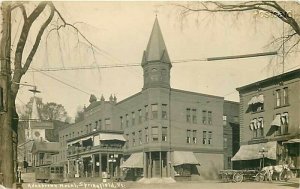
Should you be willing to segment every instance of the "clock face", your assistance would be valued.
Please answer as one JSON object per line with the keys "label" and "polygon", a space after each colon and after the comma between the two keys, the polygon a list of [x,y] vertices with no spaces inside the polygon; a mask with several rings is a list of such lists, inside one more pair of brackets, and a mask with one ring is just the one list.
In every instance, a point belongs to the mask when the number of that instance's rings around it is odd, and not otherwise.
{"label": "clock face", "polygon": [[152,75],[151,78],[152,81],[158,81],[159,80],[157,75]]}
{"label": "clock face", "polygon": [[38,137],[40,136],[40,132],[36,131],[35,130],[34,134],[37,138]]}

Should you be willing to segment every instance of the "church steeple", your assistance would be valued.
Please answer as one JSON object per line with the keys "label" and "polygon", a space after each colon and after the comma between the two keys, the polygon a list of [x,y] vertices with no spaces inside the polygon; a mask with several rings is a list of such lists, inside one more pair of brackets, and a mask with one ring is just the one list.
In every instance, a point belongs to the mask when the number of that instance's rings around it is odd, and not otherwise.
{"label": "church steeple", "polygon": [[150,37],[149,41],[148,42],[146,50],[144,52],[142,60],[142,66],[144,70],[144,85],[143,89],[149,88],[158,87],[170,88],[170,70],[172,66],[171,63],[165,43],[163,37],[159,24],[157,17],[156,16],[155,20]]}

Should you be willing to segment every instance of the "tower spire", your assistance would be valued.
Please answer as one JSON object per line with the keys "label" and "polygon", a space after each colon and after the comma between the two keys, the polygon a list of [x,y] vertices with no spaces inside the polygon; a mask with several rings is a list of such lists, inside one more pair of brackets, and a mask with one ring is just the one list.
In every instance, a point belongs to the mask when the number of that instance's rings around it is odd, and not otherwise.
{"label": "tower spire", "polygon": [[142,60],[142,65],[144,73],[144,85],[143,89],[152,88],[170,88],[170,70],[172,66],[171,63],[165,43],[163,37],[158,21],[158,19],[156,16],[154,23],[151,33],[150,38],[148,42],[146,50],[144,52]]}
{"label": "tower spire", "polygon": [[155,20],[150,37],[148,43],[146,50],[144,52],[142,63],[142,65],[146,64],[148,62],[156,62],[167,63],[171,63],[168,53],[163,37],[159,24],[157,16],[156,16]]}

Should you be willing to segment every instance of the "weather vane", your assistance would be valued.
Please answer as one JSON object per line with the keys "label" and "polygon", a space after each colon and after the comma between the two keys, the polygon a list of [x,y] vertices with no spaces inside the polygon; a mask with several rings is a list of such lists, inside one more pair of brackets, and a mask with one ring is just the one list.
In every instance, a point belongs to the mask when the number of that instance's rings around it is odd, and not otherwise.
{"label": "weather vane", "polygon": [[158,13],[159,13],[158,6],[156,4],[154,12],[156,17],[157,17]]}

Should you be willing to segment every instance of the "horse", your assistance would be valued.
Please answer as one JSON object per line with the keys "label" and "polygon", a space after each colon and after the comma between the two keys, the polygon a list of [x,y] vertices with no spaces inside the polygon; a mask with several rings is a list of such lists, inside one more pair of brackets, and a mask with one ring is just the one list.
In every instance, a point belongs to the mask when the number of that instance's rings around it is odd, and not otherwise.
{"label": "horse", "polygon": [[261,171],[265,173],[266,179],[267,180],[272,181],[272,178],[275,173],[276,173],[276,180],[282,180],[282,174],[285,172],[286,173],[290,172],[290,170],[287,164],[285,164],[283,165],[269,166],[263,167]]}

